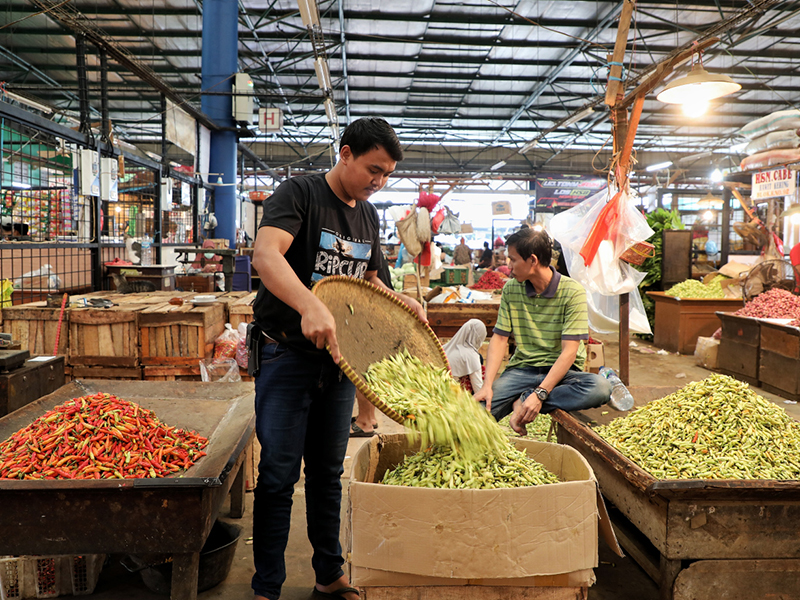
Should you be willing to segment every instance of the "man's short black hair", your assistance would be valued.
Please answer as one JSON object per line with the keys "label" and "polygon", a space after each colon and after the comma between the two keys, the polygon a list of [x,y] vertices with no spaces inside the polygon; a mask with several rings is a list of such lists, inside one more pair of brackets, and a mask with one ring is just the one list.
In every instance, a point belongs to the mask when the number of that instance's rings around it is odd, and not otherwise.
{"label": "man's short black hair", "polygon": [[552,242],[549,236],[544,230],[539,231],[530,228],[519,230],[510,236],[507,241],[507,247],[514,247],[517,253],[524,261],[535,255],[539,262],[543,266],[549,266],[552,258]]}
{"label": "man's short black hair", "polygon": [[340,147],[349,146],[352,154],[356,158],[378,147],[384,148],[391,158],[397,162],[403,160],[403,151],[399,139],[390,124],[382,118],[361,118],[353,122],[345,128],[340,141]]}

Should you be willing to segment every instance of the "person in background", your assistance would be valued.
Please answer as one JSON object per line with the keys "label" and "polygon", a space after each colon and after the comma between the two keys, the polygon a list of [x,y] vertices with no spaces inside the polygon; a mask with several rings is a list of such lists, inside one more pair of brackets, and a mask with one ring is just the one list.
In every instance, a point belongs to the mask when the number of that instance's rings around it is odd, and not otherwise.
{"label": "person in background", "polygon": [[[510,236],[507,242],[512,278],[503,288],[497,322],[489,345],[484,385],[474,398],[484,403],[498,421],[511,412],[510,426],[519,433],[524,434],[526,424],[532,422],[540,412],[548,413],[558,408],[569,411],[599,406],[610,400],[611,384],[599,375],[582,372],[586,351],[583,343],[588,339],[588,326],[586,292],[579,283],[555,271],[551,265],[551,241],[546,232],[524,229]],[[515,337],[516,349],[503,374],[497,377],[511,334]]]}
{"label": "person in background", "polygon": [[478,264],[478,268],[490,268],[493,263],[493,253],[490,247],[489,242],[484,242],[484,248],[482,253],[481,258]]}
{"label": "person in background", "polygon": [[471,319],[462,325],[451,340],[443,346],[454,378],[460,381],[463,387],[474,394],[479,392],[484,383],[483,374],[482,359],[479,350],[486,338],[487,332],[485,324],[478,319]]}
{"label": "person in background", "polygon": [[455,247],[453,255],[453,263],[456,265],[467,265],[471,263],[471,250],[468,245],[466,245],[464,237],[461,237],[459,245]]}
{"label": "person in background", "polygon": [[360,592],[351,586],[342,568],[344,561],[339,540],[343,468],[355,388],[338,366],[341,359],[334,317],[322,301],[309,288],[328,275],[347,275],[364,279],[396,296],[426,321],[421,304],[388,289],[377,275],[380,264],[380,218],[368,199],[385,185],[404,153],[392,127],[384,119],[364,118],[352,122],[341,135],[338,163],[328,172],[292,178],[282,183],[265,204],[256,240],[253,264],[262,281],[254,306],[254,323],[263,331],[259,368],[255,376],[256,432],[261,446],[253,519],[253,552],[256,571],[252,581],[255,600],[279,600],[286,573],[284,554],[289,537],[293,490],[304,464],[307,530],[313,551],[311,562],[317,579],[310,597],[356,600]]}

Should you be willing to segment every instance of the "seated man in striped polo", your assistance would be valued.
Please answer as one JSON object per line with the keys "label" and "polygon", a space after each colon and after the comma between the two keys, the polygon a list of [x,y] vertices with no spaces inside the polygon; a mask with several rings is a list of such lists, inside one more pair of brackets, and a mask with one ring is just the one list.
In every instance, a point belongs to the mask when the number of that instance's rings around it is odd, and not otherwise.
{"label": "seated man in striped polo", "polygon": [[[484,385],[474,398],[484,403],[498,421],[512,412],[510,423],[515,431],[524,435],[526,424],[532,422],[539,413],[548,413],[558,408],[570,411],[600,406],[610,400],[611,386],[604,377],[582,371],[586,353],[584,343],[588,338],[587,304],[585,290],[578,282],[555,271],[551,266],[551,241],[546,232],[532,229],[523,229],[508,237],[507,248],[512,277],[503,288],[497,322],[489,345]],[[508,337],[514,334],[516,349],[502,375],[497,376],[508,346]]]}

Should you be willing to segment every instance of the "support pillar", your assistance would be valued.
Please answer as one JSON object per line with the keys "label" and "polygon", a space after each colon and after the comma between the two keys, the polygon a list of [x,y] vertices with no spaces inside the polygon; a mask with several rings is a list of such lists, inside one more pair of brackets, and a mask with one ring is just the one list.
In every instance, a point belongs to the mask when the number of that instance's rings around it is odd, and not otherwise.
{"label": "support pillar", "polygon": [[[203,4],[202,61],[202,90],[214,92],[214,95],[202,95],[201,110],[212,119],[222,130],[211,131],[209,172],[222,174],[207,176],[210,183],[217,183],[219,176],[225,184],[235,184],[236,180],[236,165],[237,143],[235,124],[232,114],[232,93],[234,75],[238,70],[238,0],[205,0]],[[214,233],[215,237],[229,239],[231,248],[235,248],[236,218],[236,186],[226,185],[214,188],[214,211],[218,224]]]}

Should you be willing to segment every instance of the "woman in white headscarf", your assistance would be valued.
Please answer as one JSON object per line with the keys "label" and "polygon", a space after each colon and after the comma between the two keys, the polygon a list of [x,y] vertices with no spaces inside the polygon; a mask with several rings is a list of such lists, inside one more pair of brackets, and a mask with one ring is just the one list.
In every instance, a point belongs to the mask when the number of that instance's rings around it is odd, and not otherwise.
{"label": "woman in white headscarf", "polygon": [[487,335],[486,325],[478,319],[471,319],[464,324],[450,341],[443,346],[448,359],[453,377],[461,382],[463,387],[474,394],[478,392],[483,385],[483,372],[479,350]]}

